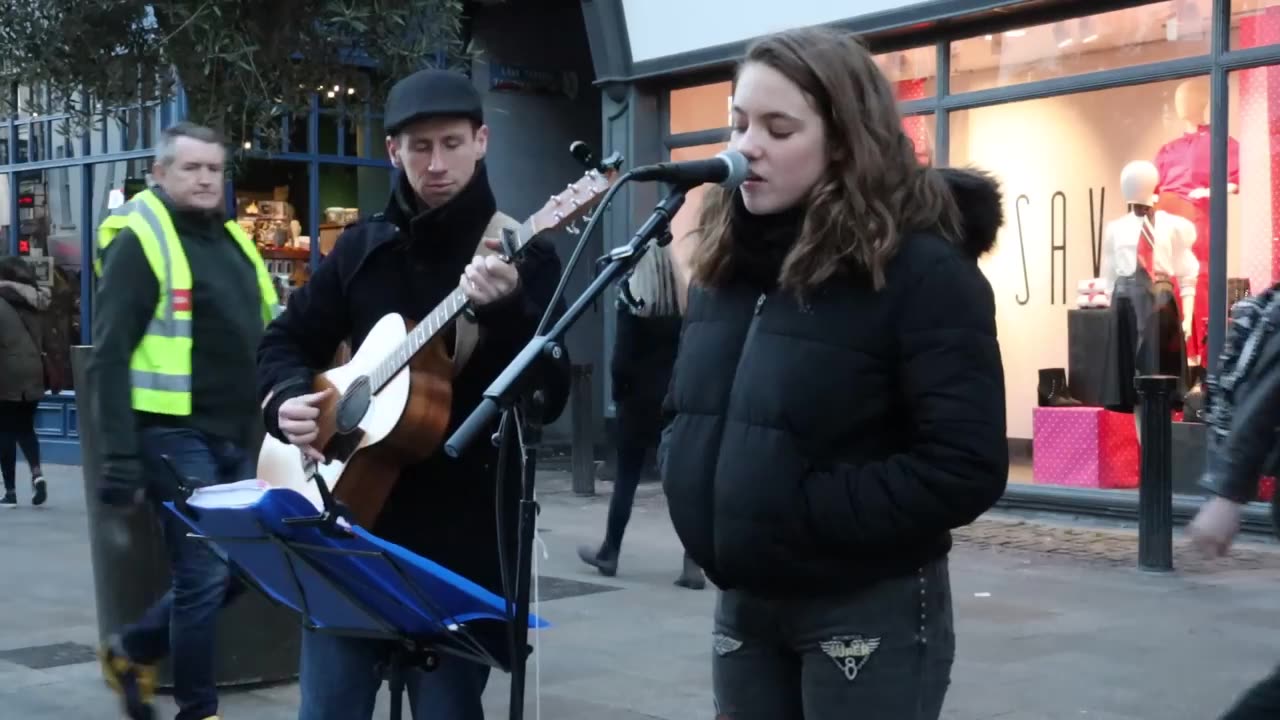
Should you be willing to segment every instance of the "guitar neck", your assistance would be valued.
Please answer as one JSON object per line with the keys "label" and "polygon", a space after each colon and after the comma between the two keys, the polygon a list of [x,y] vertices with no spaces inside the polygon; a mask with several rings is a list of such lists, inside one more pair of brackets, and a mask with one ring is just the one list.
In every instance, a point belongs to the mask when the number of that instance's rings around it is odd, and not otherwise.
{"label": "guitar neck", "polygon": [[[425,347],[472,304],[464,289],[455,288],[422,320],[392,352],[387,355],[370,376],[373,392],[378,392]],[[538,232],[531,219],[517,228],[504,231],[504,238],[513,255],[521,251]]]}

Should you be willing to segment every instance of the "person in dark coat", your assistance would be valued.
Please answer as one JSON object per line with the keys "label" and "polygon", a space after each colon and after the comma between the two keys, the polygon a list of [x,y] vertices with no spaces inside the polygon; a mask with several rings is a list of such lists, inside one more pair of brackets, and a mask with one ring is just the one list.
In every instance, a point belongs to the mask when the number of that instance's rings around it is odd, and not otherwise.
{"label": "person in dark coat", "polygon": [[739,189],[708,188],[693,246],[689,300],[671,387],[662,471],[671,519],[684,547],[719,589],[711,647],[715,713],[738,720],[833,720],[851,717],[938,720],[950,680],[955,643],[948,561],[952,530],[970,523],[994,505],[1007,483],[1006,395],[993,292],[977,261],[993,247],[1003,214],[997,182],[979,171],[922,167],[904,130],[894,91],[863,44],[833,29],[804,29],[766,37],[752,44],[734,82],[730,146],[748,159],[749,177]]}
{"label": "person in dark coat", "polygon": [[[671,254],[666,247],[652,247],[621,286],[616,305],[616,332],[611,364],[612,396],[616,407],[617,427],[616,477],[609,507],[604,541],[598,547],[583,546],[578,549],[580,559],[606,576],[616,575],[623,536],[630,517],[636,492],[649,452],[659,445],[663,423],[662,403],[667,391],[676,354],[682,321]],[[686,554],[683,570],[675,584],[693,589],[703,589],[705,580],[700,570]]]}
{"label": "person in dark coat", "polygon": [[41,505],[47,500],[47,490],[41,467],[39,442],[34,429],[35,411],[46,390],[44,377],[42,318],[50,303],[50,291],[37,285],[35,272],[22,257],[11,256],[0,259],[0,473],[3,477],[4,493],[0,500],[0,507],[17,507],[16,480],[17,451],[20,447],[28,463],[32,479],[32,505]]}

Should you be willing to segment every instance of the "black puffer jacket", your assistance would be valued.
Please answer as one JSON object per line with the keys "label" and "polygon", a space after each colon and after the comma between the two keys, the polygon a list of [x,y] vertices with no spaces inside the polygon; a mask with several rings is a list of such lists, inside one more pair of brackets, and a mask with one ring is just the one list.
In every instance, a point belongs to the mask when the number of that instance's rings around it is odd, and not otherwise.
{"label": "black puffer jacket", "polygon": [[721,589],[739,588],[763,595],[811,594],[847,590],[888,576],[909,573],[950,550],[950,529],[969,523],[992,506],[1006,487],[1008,464],[1004,381],[992,291],[976,260],[991,248],[1003,217],[997,183],[973,171],[946,170],[946,176],[965,215],[964,242],[959,247],[930,232],[908,235],[886,271],[886,286],[879,292],[850,279],[829,283],[802,306],[793,295],[745,278],[718,289],[695,288],[691,293],[666,411],[673,417],[664,434],[663,477],[675,530],[689,553]]}

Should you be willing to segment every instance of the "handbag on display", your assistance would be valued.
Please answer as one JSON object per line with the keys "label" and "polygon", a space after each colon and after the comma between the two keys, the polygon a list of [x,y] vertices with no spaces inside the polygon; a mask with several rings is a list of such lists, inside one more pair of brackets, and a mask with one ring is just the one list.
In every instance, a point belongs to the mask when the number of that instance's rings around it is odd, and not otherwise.
{"label": "handbag on display", "polygon": [[1076,303],[1077,307],[1082,309],[1101,308],[1106,308],[1110,306],[1110,297],[1101,278],[1094,278],[1080,281],[1077,286],[1077,294]]}

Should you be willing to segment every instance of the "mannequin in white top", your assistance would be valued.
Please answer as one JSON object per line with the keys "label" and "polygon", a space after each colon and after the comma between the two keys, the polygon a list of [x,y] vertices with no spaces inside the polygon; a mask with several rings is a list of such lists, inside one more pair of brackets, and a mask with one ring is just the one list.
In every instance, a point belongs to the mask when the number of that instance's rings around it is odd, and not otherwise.
{"label": "mannequin in white top", "polygon": [[1190,220],[1154,208],[1158,171],[1151,162],[1136,161],[1126,165],[1121,174],[1121,193],[1129,208],[1126,214],[1111,221],[1104,229],[1100,275],[1109,296],[1113,295],[1118,277],[1133,277],[1139,267],[1139,241],[1151,243],[1152,280],[1164,277],[1176,282],[1182,309],[1181,325],[1184,336],[1190,334],[1199,264],[1192,250],[1196,237],[1196,228]]}

